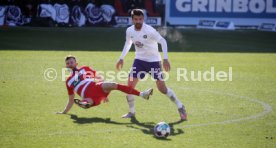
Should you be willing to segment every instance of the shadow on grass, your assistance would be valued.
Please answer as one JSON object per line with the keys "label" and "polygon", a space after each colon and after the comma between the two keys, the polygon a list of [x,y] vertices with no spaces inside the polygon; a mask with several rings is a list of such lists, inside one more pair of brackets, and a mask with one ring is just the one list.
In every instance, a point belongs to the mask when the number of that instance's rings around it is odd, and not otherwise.
{"label": "shadow on grass", "polygon": [[109,118],[104,118],[106,119],[97,117],[87,118],[83,117],[79,118],[77,115],[71,114],[70,117],[71,115],[71,119],[73,119],[73,122],[78,124],[82,124],[97,123],[102,123],[111,124],[122,125],[131,124],[129,123],[121,123],[114,121],[113,121]]}
{"label": "shadow on grass", "polygon": [[[141,131],[145,134],[151,135],[155,138],[159,140],[166,140],[168,141],[172,139],[166,138],[159,138],[154,136],[153,134],[155,123],[153,122],[142,122],[138,121],[136,117],[131,118],[130,123],[122,123],[114,121],[113,121],[109,118],[103,118],[95,117],[89,118],[83,117],[79,118],[77,115],[71,114],[70,113],[71,119],[72,119],[74,123],[81,124],[85,124],[102,123],[118,125],[125,125],[130,128],[136,129]],[[169,123],[169,124],[171,128],[171,132],[170,136],[176,136],[182,134],[184,134],[184,131],[181,129],[177,129],[173,126],[181,123],[184,121],[175,121],[177,122],[173,122]]]}
{"label": "shadow on grass", "polygon": [[[155,123],[151,122],[146,123],[148,122],[143,123],[138,121],[136,117],[132,117],[134,118],[131,118],[131,123],[135,124],[136,125],[140,127],[135,127],[131,125],[128,125],[128,127],[129,127],[141,130],[144,134],[148,134],[153,135],[154,131],[154,129]],[[184,131],[181,129],[175,129],[174,126],[175,125],[179,124],[183,122],[185,122],[180,120],[179,121],[168,123],[170,125],[171,131],[170,136],[176,136],[182,134],[184,134]],[[172,139],[164,138],[160,138],[153,136],[155,138],[159,140],[170,140]]]}

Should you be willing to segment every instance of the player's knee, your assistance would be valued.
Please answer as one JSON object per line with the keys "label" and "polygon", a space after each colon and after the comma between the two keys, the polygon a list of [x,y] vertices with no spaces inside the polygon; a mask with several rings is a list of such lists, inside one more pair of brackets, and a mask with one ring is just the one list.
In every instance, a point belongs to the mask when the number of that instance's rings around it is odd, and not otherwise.
{"label": "player's knee", "polygon": [[167,92],[167,88],[162,86],[158,86],[158,90],[163,94],[166,94]]}
{"label": "player's knee", "polygon": [[110,82],[109,86],[110,85],[109,87],[112,89],[117,89],[117,83],[113,82]]}
{"label": "player's knee", "polygon": [[105,82],[107,83],[103,83],[103,85],[102,85],[105,90],[113,90],[117,88],[117,83],[113,82]]}

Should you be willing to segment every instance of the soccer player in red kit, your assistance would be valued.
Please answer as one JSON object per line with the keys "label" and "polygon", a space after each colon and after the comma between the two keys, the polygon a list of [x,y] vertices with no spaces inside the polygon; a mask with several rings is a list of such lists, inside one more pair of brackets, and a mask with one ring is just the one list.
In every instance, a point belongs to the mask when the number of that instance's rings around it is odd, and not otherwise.
{"label": "soccer player in red kit", "polygon": [[[70,68],[72,71],[71,70],[71,75],[67,78],[66,83],[67,91],[68,89],[69,100],[63,112],[58,112],[58,114],[66,114],[71,108],[73,106],[74,102],[79,106],[86,109],[101,104],[102,101],[108,101],[107,97],[112,90],[118,90],[127,94],[131,94],[133,95],[140,96],[143,98],[148,100],[150,95],[152,95],[153,89],[149,89],[143,92],[141,92],[126,85],[119,84],[114,82],[104,82],[101,76],[97,75],[96,71],[87,66],[82,66],[78,68],[77,66],[78,64],[75,57],[70,55],[66,57],[65,61],[66,65],[66,68]],[[83,100],[75,99],[74,100],[75,95],[76,92],[82,99]]]}

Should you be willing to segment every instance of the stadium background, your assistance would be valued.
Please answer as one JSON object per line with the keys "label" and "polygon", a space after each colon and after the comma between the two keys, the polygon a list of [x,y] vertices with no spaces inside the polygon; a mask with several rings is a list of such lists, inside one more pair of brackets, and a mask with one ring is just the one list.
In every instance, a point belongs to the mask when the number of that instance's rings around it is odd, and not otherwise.
{"label": "stadium background", "polygon": [[[190,51],[241,52],[275,52],[275,36],[276,20],[275,16],[276,12],[275,0],[240,1],[240,0],[215,1],[199,0],[196,1],[168,0],[73,0],[69,1],[59,0],[1,0],[0,5],[0,15],[1,37],[0,49],[20,49],[31,50],[35,49],[44,50],[91,50],[120,51],[124,42],[125,28],[131,24],[131,19],[129,15],[130,10],[134,8],[140,8],[145,11],[147,23],[154,26],[168,40],[170,51]],[[24,26],[26,27],[13,28],[11,26]],[[90,41],[96,42],[92,48]],[[111,43],[105,45],[105,41]],[[6,44],[12,42],[14,44]],[[67,42],[67,44],[62,43]]]}
{"label": "stadium background", "polygon": [[224,1],[214,0],[135,0],[73,0],[69,1],[61,0],[1,0],[0,5],[0,25],[17,26],[17,25],[38,26],[47,26],[51,27],[56,26],[115,26],[113,27],[131,25],[130,11],[135,8],[143,9],[145,13],[146,17],[145,19],[148,24],[155,26],[167,25],[176,26],[195,26],[216,29],[234,29],[237,27],[258,28],[262,30],[266,30],[275,31],[276,7],[276,0],[228,0]]}

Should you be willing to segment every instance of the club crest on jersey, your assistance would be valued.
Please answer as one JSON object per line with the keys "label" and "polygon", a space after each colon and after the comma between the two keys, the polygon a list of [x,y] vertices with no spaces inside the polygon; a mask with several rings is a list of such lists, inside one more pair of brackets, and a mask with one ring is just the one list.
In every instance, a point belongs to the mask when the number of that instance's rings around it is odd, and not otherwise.
{"label": "club crest on jersey", "polygon": [[142,48],[144,46],[143,43],[142,43],[138,41],[136,41],[135,44],[137,47]]}
{"label": "club crest on jersey", "polygon": [[143,38],[146,39],[147,37],[147,35],[143,35]]}

